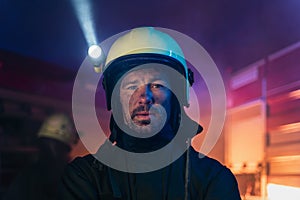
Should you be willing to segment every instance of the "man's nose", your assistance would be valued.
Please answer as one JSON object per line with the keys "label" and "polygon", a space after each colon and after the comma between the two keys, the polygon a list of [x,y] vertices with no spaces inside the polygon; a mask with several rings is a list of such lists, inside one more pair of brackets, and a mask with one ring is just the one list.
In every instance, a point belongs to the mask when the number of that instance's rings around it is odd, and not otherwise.
{"label": "man's nose", "polygon": [[153,103],[153,94],[151,89],[151,85],[149,84],[141,86],[138,90],[139,100],[140,105],[141,104],[149,104]]}

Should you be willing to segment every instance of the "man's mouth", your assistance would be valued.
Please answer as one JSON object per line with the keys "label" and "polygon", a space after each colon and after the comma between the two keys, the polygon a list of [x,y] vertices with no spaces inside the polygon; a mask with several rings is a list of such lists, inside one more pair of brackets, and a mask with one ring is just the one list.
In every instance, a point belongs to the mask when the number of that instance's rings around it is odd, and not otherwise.
{"label": "man's mouth", "polygon": [[143,125],[145,125],[150,124],[151,120],[150,115],[152,114],[147,110],[138,109],[134,110],[131,116],[132,120],[138,124]]}
{"label": "man's mouth", "polygon": [[133,115],[134,118],[143,119],[149,119],[150,117],[150,115],[149,111],[143,111],[135,113],[134,117]]}
{"label": "man's mouth", "polygon": [[149,114],[150,106],[144,105],[146,106],[140,106],[136,108],[132,111],[131,116],[132,119],[136,117],[137,116],[149,116],[150,112]]}

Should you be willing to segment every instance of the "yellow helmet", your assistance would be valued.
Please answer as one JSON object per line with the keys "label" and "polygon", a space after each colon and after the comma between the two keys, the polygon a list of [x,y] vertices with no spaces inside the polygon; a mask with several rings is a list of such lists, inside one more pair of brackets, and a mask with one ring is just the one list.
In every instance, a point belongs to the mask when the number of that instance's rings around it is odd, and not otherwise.
{"label": "yellow helmet", "polygon": [[104,71],[103,86],[106,92],[106,98],[108,110],[111,110],[111,97],[113,89],[118,79],[125,73],[132,68],[142,64],[151,63],[158,63],[167,65],[175,69],[183,75],[185,79],[183,82],[183,95],[182,99],[184,105],[188,105],[189,91],[189,87],[193,82],[192,72],[188,68],[183,52],[178,43],[169,35],[152,27],[141,27],[133,29],[116,40],[111,47],[108,53],[103,70]]}
{"label": "yellow helmet", "polygon": [[38,133],[38,137],[40,138],[45,137],[43,138],[48,138],[55,139],[64,143],[69,146],[73,146],[72,145],[77,143],[78,139],[78,137],[75,131],[75,129],[71,120],[66,114],[58,113],[50,116],[44,121]]}

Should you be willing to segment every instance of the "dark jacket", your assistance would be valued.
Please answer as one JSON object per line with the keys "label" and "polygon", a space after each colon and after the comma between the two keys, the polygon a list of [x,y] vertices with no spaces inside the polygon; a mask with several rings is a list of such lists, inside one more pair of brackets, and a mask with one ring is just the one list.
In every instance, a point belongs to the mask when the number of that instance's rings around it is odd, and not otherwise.
{"label": "dark jacket", "polygon": [[[240,200],[240,197],[236,180],[230,170],[215,160],[204,156],[200,158],[198,153],[190,146],[186,152],[186,146],[185,141],[176,143],[170,153],[172,156],[177,149],[184,153],[179,154],[179,158],[167,166],[154,171],[139,173],[133,173],[120,171],[106,165],[99,161],[99,152],[107,147],[111,147],[111,143],[107,141],[100,148],[96,154],[77,158],[68,166],[62,180],[60,188],[60,199],[77,200],[111,200],[115,199],[130,200],[182,200],[186,199],[195,200]],[[176,127],[177,122],[172,126],[164,127],[161,132],[149,138],[137,138],[130,136],[122,131],[116,124],[112,117],[110,127],[111,132],[110,141],[115,142],[117,146],[129,152],[142,153],[155,151],[168,144],[174,137],[174,127],[179,129],[177,134],[181,134],[180,129],[190,132],[194,135],[202,131],[202,127],[190,119],[186,115],[182,115],[182,121],[184,126]],[[126,161],[126,154],[117,156],[107,153],[104,155],[119,162],[116,163],[124,162],[130,165],[133,164]],[[152,164],[146,162],[146,166]]]}
{"label": "dark jacket", "polygon": [[[77,158],[69,165],[63,178],[61,188],[60,186],[61,199],[75,200],[79,199],[94,200],[111,200],[115,199],[132,200],[158,200],[162,199],[167,200],[181,200],[185,199],[185,187],[186,181],[185,172],[186,154],[185,154],[168,166],[153,172],[141,173],[130,173],[118,171],[100,163],[93,155],[88,155],[84,157]],[[189,152],[190,158],[190,165],[188,191],[188,199],[197,200],[239,200],[240,197],[236,180],[230,170],[222,165],[216,160],[207,157],[199,158],[198,153],[191,148]]]}

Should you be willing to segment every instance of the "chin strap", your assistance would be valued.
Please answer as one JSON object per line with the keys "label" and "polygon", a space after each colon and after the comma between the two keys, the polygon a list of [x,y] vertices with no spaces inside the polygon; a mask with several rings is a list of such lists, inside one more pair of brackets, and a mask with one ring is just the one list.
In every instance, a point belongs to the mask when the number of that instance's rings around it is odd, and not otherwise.
{"label": "chin strap", "polygon": [[186,200],[190,199],[189,196],[189,191],[190,175],[189,173],[190,169],[190,155],[189,157],[190,152],[191,140],[190,138],[187,138],[186,142],[187,146],[186,158],[185,175],[185,196],[184,200]]}

